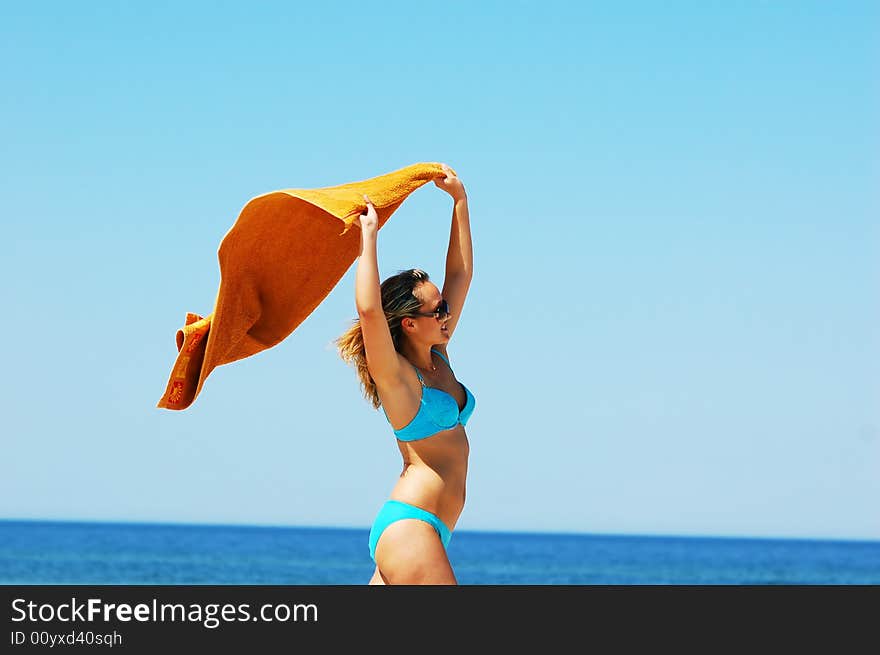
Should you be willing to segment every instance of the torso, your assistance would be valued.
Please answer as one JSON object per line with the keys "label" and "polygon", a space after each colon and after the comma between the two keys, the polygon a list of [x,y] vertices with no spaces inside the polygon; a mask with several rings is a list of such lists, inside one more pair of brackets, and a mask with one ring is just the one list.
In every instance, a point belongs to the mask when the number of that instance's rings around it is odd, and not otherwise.
{"label": "torso", "polygon": [[[415,441],[396,441],[403,459],[403,469],[389,497],[415,505],[436,514],[452,531],[464,507],[466,488],[466,478],[469,447],[464,425],[459,424],[454,427]],[[395,387],[376,388],[392,429],[401,429],[415,416],[420,406],[422,387],[413,365],[402,355],[398,353],[401,363],[401,378]],[[426,385],[450,394],[456,401],[460,411],[465,405],[467,400],[465,391],[446,363],[435,352],[432,356],[436,371],[419,371]],[[444,346],[433,347],[446,355]]]}

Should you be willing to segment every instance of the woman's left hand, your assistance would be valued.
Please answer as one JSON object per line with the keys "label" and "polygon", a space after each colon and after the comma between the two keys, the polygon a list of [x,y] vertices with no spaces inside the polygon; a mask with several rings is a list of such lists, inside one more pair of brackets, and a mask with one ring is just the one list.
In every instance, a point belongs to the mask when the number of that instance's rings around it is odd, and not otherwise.
{"label": "woman's left hand", "polygon": [[447,192],[456,200],[466,198],[466,192],[461,181],[446,164],[440,164],[444,171],[445,175],[433,179],[437,187]]}

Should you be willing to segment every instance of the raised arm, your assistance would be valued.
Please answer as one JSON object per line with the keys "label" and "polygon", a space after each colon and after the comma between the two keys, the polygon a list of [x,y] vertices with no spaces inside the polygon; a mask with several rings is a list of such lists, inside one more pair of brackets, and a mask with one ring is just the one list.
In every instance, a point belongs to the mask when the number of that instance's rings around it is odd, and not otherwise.
{"label": "raised arm", "polygon": [[400,362],[394,345],[381,302],[381,289],[378,270],[377,253],[378,216],[371,202],[365,197],[367,207],[366,214],[359,217],[361,228],[361,249],[356,270],[355,287],[356,305],[363,337],[367,363],[370,374],[378,384],[396,379],[400,372]]}
{"label": "raised arm", "polygon": [[448,332],[451,337],[458,323],[473,275],[473,251],[466,192],[460,180],[443,164],[447,177],[435,179],[435,185],[446,191],[453,197],[454,203],[449,244],[446,260],[446,268],[442,296],[449,304],[451,316],[447,323]]}

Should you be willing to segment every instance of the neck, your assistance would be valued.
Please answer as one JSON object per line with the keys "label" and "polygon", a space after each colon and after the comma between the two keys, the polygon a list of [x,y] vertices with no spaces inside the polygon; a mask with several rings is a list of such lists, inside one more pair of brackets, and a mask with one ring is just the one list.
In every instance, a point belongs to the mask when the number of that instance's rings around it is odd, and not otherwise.
{"label": "neck", "polygon": [[431,350],[431,346],[415,346],[408,341],[401,349],[405,357],[417,367],[425,371],[436,371],[436,366],[433,362],[433,358]]}

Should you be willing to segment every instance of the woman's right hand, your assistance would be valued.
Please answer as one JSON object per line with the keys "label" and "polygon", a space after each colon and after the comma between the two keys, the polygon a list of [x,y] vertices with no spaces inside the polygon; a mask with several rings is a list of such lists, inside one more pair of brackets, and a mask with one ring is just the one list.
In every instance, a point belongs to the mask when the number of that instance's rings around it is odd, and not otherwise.
{"label": "woman's right hand", "polygon": [[363,234],[375,234],[378,229],[378,216],[372,203],[366,195],[364,195],[366,206],[365,212],[360,214],[358,218],[361,228]]}

